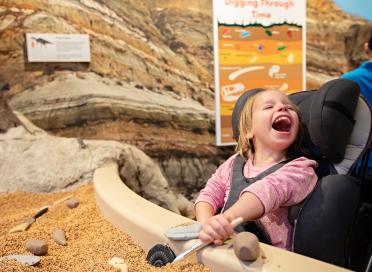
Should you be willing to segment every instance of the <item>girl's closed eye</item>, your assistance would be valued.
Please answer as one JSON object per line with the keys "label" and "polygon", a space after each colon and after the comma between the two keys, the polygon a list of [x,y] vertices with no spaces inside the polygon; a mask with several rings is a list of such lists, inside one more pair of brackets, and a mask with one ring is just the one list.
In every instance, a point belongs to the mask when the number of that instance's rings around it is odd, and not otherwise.
{"label": "girl's closed eye", "polygon": [[263,106],[263,109],[269,109],[273,108],[273,105],[271,104],[267,104]]}

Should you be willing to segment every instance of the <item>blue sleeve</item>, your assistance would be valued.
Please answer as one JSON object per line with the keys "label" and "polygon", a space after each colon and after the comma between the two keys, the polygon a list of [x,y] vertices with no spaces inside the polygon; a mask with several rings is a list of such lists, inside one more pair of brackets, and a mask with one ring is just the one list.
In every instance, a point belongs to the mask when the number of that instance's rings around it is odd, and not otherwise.
{"label": "blue sleeve", "polygon": [[352,71],[346,73],[342,75],[341,74],[341,78],[349,79],[355,81],[357,81],[358,75],[355,71],[356,70]]}

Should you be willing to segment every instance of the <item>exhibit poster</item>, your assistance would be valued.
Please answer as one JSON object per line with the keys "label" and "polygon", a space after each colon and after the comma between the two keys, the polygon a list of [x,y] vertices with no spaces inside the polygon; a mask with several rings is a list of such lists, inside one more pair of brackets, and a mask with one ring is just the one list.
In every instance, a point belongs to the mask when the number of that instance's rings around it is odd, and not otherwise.
{"label": "exhibit poster", "polygon": [[89,35],[85,34],[62,34],[40,33],[26,33],[27,58],[29,62],[90,62],[90,54]]}
{"label": "exhibit poster", "polygon": [[216,119],[216,145],[230,145],[235,144],[232,134],[231,121],[232,110],[239,96],[246,91],[256,88],[265,88],[278,89],[286,93],[298,92],[305,89],[305,52],[306,1],[302,0],[214,0],[213,4],[215,83]]}

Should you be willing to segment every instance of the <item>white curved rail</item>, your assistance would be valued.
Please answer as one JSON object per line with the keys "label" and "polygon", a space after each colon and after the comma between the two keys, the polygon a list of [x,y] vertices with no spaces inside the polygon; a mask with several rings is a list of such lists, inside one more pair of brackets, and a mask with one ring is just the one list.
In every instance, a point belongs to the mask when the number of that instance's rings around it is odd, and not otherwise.
{"label": "white curved rail", "polygon": [[[160,207],[152,203],[141,197],[129,189],[121,180],[118,173],[118,167],[115,163],[111,163],[96,170],[94,174],[94,188],[96,197],[96,201],[103,215],[113,224],[121,230],[131,236],[133,240],[141,246],[146,252],[156,244],[165,243],[169,245],[177,256],[194,244],[198,240],[182,241],[174,241],[170,240],[164,236],[164,232],[170,227],[182,224],[191,220]],[[219,247],[209,246],[188,257],[197,260],[210,268],[215,272],[268,271],[304,272],[325,271],[329,272],[336,271],[348,271],[342,268],[294,253],[261,243],[260,244],[260,257],[254,262],[242,262],[235,255],[229,242],[227,244]]]}

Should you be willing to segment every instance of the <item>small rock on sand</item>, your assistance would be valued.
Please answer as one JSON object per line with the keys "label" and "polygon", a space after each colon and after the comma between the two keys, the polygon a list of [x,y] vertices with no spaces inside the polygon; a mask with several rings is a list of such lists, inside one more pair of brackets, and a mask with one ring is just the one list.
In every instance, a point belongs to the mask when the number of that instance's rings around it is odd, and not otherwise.
{"label": "small rock on sand", "polygon": [[1,257],[0,256],[0,261],[4,259],[9,259],[14,260],[20,263],[32,266],[34,265],[38,265],[40,262],[40,258],[39,256],[25,255],[9,255]]}
{"label": "small rock on sand", "polygon": [[68,200],[66,204],[68,208],[69,207],[71,209],[76,208],[79,204],[80,203],[78,199],[74,198],[72,198]]}
{"label": "small rock on sand", "polygon": [[26,249],[32,253],[33,254],[39,256],[44,255],[46,254],[48,250],[48,246],[45,240],[28,240],[26,244]]}
{"label": "small rock on sand", "polygon": [[114,257],[107,262],[116,268],[119,269],[120,272],[126,272],[128,271],[128,267],[124,260],[120,258],[116,257]]}
{"label": "small rock on sand", "polygon": [[53,231],[51,236],[54,241],[58,244],[63,246],[67,245],[67,243],[65,233],[62,229],[56,229]]}

